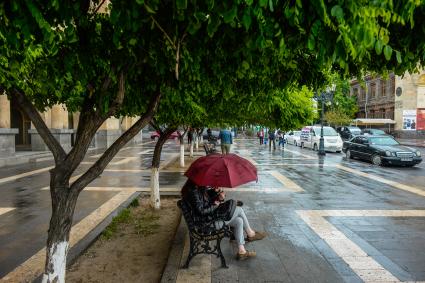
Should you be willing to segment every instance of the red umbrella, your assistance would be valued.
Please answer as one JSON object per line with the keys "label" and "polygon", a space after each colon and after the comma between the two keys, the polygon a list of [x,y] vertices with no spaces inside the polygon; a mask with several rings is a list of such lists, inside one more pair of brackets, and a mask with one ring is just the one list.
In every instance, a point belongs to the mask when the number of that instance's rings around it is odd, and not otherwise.
{"label": "red umbrella", "polygon": [[226,187],[232,188],[249,182],[257,180],[257,169],[252,163],[245,159],[234,154],[220,155],[222,154],[211,154],[195,160],[185,174],[186,176],[199,186]]}

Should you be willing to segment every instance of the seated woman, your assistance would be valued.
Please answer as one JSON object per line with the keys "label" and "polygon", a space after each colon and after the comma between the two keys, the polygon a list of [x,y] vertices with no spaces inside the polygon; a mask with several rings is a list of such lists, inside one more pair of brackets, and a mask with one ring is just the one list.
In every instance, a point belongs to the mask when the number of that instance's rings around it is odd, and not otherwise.
{"label": "seated woman", "polygon": [[[237,259],[244,259],[256,256],[255,251],[249,251],[245,249],[245,243],[244,230],[247,235],[247,241],[250,242],[263,239],[267,233],[254,231],[250,226],[248,220],[242,207],[238,206],[234,207],[229,207],[229,220],[224,222],[229,226],[234,228],[234,235],[238,245],[238,250]],[[218,194],[208,193],[209,188],[205,187],[199,187],[190,180],[188,180],[181,190],[182,198],[188,202],[195,214],[197,214],[200,218],[214,215],[219,207],[220,202],[211,197]],[[221,198],[225,196],[222,194]]]}

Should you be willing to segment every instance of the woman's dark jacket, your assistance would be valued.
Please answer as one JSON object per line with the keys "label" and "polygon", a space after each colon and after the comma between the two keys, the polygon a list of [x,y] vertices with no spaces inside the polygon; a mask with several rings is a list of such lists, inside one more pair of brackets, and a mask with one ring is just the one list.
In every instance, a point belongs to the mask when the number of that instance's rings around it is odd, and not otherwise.
{"label": "woman's dark jacket", "polygon": [[204,187],[192,187],[188,192],[185,198],[186,202],[187,201],[191,208],[195,216],[200,220],[211,217],[211,219],[214,213],[218,206],[214,206],[209,195],[206,193],[207,189]]}
{"label": "woman's dark jacket", "polygon": [[195,222],[206,222],[219,218],[229,220],[235,209],[235,203],[233,206],[233,200],[231,205],[229,207],[229,201],[219,206],[214,205],[214,198],[217,194],[208,191],[211,190],[204,187],[197,187],[195,186],[190,189],[184,198],[190,206],[193,212],[193,217]]}

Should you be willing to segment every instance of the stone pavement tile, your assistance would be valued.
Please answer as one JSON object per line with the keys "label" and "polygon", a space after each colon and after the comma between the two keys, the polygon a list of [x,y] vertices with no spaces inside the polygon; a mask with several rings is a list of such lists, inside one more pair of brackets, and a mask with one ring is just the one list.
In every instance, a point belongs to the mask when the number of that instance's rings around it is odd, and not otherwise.
{"label": "stone pavement tile", "polygon": [[292,240],[289,241],[273,239],[272,242],[288,273],[293,282],[341,282],[342,280],[340,276],[322,256],[308,248],[305,248],[298,245],[293,245]]}

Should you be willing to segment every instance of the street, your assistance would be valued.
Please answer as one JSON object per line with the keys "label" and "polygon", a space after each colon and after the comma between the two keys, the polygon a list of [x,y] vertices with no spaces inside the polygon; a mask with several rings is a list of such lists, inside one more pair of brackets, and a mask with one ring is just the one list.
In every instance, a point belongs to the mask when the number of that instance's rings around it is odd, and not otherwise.
{"label": "street", "polygon": [[[331,153],[320,159],[314,151],[289,145],[283,149],[269,150],[268,145],[260,146],[257,140],[237,140],[233,146],[232,151],[248,159],[258,167],[259,181],[228,190],[228,197],[242,200],[248,217],[254,229],[267,231],[270,235],[264,240],[248,244],[247,248],[257,251],[257,258],[244,261],[236,261],[234,257],[236,250],[227,240],[223,242],[222,248],[230,269],[219,268],[219,260],[212,257],[208,279],[213,282],[306,282],[392,282],[425,281],[425,163],[412,168],[378,167],[366,162],[357,160],[346,160],[343,154]],[[45,253],[44,249],[50,212],[50,195],[46,187],[49,181],[47,168],[53,164],[50,160],[40,163],[0,169],[0,189],[2,193],[0,205],[0,277],[5,281],[16,282],[21,280],[25,274],[36,274],[43,269]],[[86,188],[81,195],[76,209],[73,229],[71,233],[71,246],[76,246],[82,240],[119,206],[125,204],[136,192],[147,190],[150,173],[149,169],[154,144],[146,140],[143,144],[131,145],[120,152],[100,177]],[[177,193],[185,179],[181,170],[166,170],[160,173],[161,190]],[[164,147],[162,158],[163,165],[178,156],[178,145],[173,141],[168,141]],[[99,152],[91,152],[75,176],[92,163]],[[195,256],[191,273],[198,268]],[[188,276],[187,271],[182,270],[181,281]],[[200,148],[196,155],[204,155]]]}

